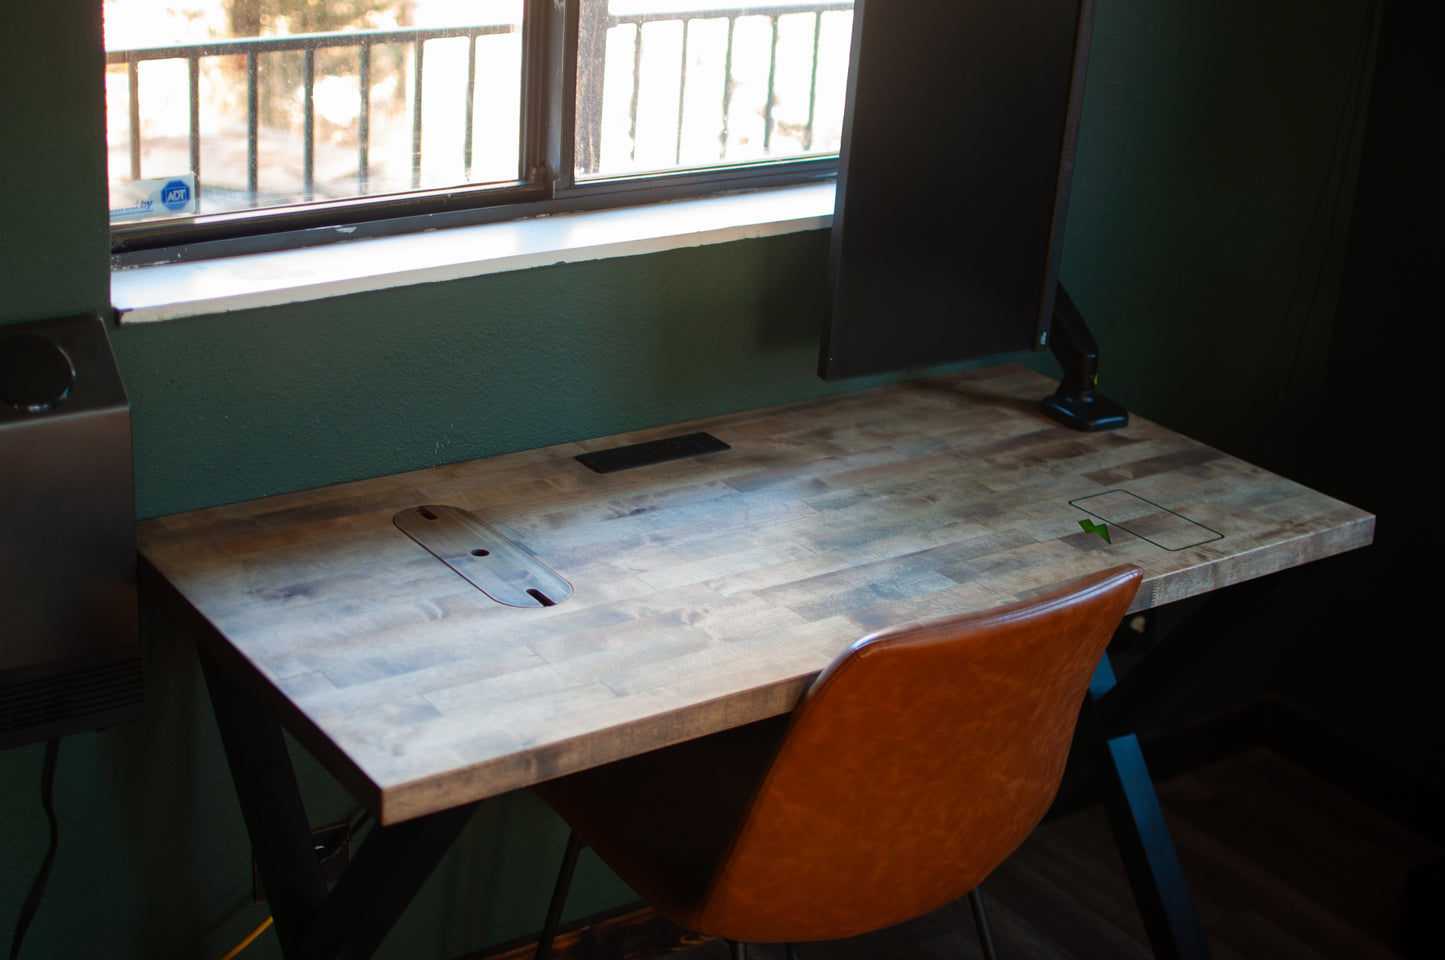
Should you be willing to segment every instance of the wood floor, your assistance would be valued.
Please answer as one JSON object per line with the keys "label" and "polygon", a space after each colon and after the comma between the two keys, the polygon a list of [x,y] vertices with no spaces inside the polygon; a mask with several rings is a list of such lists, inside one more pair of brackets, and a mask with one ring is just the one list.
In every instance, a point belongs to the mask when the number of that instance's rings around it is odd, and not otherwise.
{"label": "wood floor", "polygon": [[[1160,797],[1216,960],[1397,957],[1390,944],[1406,871],[1441,856],[1441,847],[1263,747],[1192,771],[1160,785]],[[1125,960],[1152,957],[1102,811],[1093,808],[1046,823],[983,886],[1001,956],[1034,960]],[[842,942],[802,946],[803,960],[975,958],[980,955],[966,902],[961,901],[927,917],[880,933]],[[708,941],[671,953],[668,960],[726,960],[729,952],[721,941]],[[753,946],[748,955],[757,960],[783,960],[781,947]]]}

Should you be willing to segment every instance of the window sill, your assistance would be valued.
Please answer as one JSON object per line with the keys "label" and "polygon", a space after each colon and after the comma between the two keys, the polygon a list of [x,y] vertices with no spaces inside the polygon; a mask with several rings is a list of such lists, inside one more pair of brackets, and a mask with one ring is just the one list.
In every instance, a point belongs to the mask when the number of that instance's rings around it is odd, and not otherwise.
{"label": "window sill", "polygon": [[151,322],[302,302],[414,284],[452,280],[555,264],[627,256],[826,228],[831,222],[836,188],[829,182],[700,199],[551,216],[211,260],[137,267],[112,272],[110,299],[121,323]]}

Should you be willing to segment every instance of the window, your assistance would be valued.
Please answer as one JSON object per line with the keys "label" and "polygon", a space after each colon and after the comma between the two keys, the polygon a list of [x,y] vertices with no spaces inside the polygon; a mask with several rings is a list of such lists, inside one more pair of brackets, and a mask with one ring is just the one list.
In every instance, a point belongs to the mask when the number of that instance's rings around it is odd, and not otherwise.
{"label": "window", "polygon": [[831,176],[839,146],[853,0],[430,0],[105,0],[107,127],[113,246],[120,254],[218,241],[280,246],[303,242],[306,227],[353,224],[375,233],[404,231],[425,215],[429,226],[712,192],[729,187]]}

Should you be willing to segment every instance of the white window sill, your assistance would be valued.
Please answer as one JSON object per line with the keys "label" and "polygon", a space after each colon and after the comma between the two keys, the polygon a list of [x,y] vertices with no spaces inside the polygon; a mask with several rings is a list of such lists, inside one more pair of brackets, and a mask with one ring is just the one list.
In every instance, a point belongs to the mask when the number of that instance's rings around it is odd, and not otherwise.
{"label": "white window sill", "polygon": [[111,278],[111,300],[121,323],[148,322],[286,304],[428,282],[445,281],[547,265],[633,255],[825,228],[831,223],[836,188],[830,182],[726,196],[543,217],[196,262],[155,265],[114,271]]}

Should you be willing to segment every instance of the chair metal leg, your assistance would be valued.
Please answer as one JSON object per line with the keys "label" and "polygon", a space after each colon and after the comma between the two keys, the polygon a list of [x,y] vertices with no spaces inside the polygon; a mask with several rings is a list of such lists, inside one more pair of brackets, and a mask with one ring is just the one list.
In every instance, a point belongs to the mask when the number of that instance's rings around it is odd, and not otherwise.
{"label": "chair metal leg", "polygon": [[802,960],[796,944],[788,942],[785,946],[785,956],[786,960]]}
{"label": "chair metal leg", "polygon": [[729,947],[731,960],[747,960],[747,953],[745,943],[737,941],[727,940]]}
{"label": "chair metal leg", "polygon": [[985,960],[998,960],[998,956],[994,942],[980,888],[976,887],[968,893],[968,899],[977,931],[979,941]]}
{"label": "chair metal leg", "polygon": [[575,869],[583,844],[576,832],[571,830],[542,931],[539,935],[536,960],[550,960],[554,938],[558,930]]}

